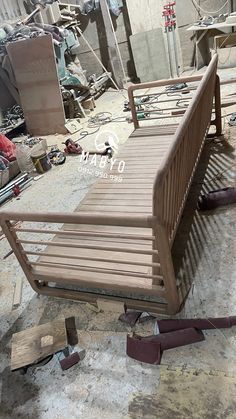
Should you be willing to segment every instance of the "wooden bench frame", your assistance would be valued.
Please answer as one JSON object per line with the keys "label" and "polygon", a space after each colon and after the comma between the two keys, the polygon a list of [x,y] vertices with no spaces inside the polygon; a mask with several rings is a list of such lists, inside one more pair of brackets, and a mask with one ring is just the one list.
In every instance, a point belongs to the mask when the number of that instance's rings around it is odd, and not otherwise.
{"label": "wooden bench frame", "polygon": [[[124,301],[128,307],[172,314],[177,313],[186,296],[181,293],[177,285],[172,259],[171,250],[191,184],[210,124],[216,124],[216,136],[221,135],[221,119],[220,86],[219,79],[216,74],[217,66],[217,56],[215,55],[203,76],[194,76],[172,80],[167,80],[131,86],[129,90],[129,97],[134,125],[138,131],[139,125],[136,111],[134,91],[138,90],[164,86],[181,82],[191,82],[200,81],[194,97],[186,111],[177,129],[171,146],[168,151],[167,157],[157,171],[153,188],[153,205],[152,215],[105,215],[84,212],[59,214],[55,213],[38,213],[0,212],[0,218],[1,226],[29,282],[34,290],[40,294],[77,300],[96,302],[100,294],[88,290],[95,287],[90,281],[83,281],[83,285],[87,287],[88,291],[79,291],[55,286],[49,286],[49,282],[77,283],[81,286],[81,280],[79,274],[77,279],[70,279],[70,275],[65,276],[55,275],[51,271],[43,274],[35,270],[35,265],[43,265],[47,268],[47,263],[30,262],[27,254],[36,255],[41,255],[36,252],[26,252],[23,247],[24,243],[38,244],[42,242],[22,240],[16,235],[19,231],[35,233],[47,233],[51,231],[36,229],[18,229],[13,226],[12,221],[59,223],[70,225],[109,226],[117,226],[134,228],[136,233],[131,236],[136,240],[150,240],[152,244],[150,253],[152,257],[151,269],[152,267],[153,289],[149,292],[166,302],[142,301],[138,298],[130,298],[109,296],[105,297]],[[152,234],[146,238],[136,232],[140,228],[150,229]],[[215,120],[211,123],[212,105],[215,96]],[[98,288],[105,288],[106,284],[101,280],[96,283]],[[94,275],[98,273],[106,273],[106,270],[93,268]],[[130,234],[122,233],[119,237],[130,240]],[[124,292],[134,291],[123,285]],[[108,235],[101,233],[102,237],[116,237],[112,234]],[[114,249],[122,253],[119,243]],[[63,242],[64,248],[73,246]],[[160,267],[162,274],[161,282],[158,280],[160,273]],[[129,253],[135,253],[131,245]],[[113,270],[109,270],[110,274],[118,274]],[[81,249],[82,245],[73,245]],[[111,286],[115,288],[115,279]],[[106,244],[101,248],[107,250]],[[78,266],[71,269],[79,270]],[[145,293],[144,286],[141,291]],[[63,234],[69,234],[63,230]],[[145,294],[149,295],[148,289]]]}

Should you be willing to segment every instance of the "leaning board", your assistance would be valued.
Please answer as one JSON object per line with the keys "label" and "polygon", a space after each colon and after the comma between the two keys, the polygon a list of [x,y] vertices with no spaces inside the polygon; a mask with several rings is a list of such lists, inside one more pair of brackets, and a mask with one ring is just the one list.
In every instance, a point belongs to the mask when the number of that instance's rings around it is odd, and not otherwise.
{"label": "leaning board", "polygon": [[53,45],[51,35],[47,35],[36,38],[28,39],[10,43],[7,46],[7,50],[14,72],[20,96],[21,104],[24,114],[28,130],[31,135],[45,135],[59,133],[66,133],[65,124],[65,117],[63,104],[60,89]]}

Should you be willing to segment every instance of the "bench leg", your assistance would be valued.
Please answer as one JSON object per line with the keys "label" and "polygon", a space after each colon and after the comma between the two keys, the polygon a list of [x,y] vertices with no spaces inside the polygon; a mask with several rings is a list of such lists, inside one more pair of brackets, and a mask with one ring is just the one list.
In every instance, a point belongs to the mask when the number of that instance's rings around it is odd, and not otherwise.
{"label": "bench leg", "polygon": [[177,288],[175,275],[171,253],[168,237],[165,229],[163,225],[158,225],[156,229],[156,246],[158,250],[160,263],[163,276],[164,285],[166,293],[166,297],[168,304],[168,314],[175,314],[179,311],[180,305],[180,301],[178,292]]}
{"label": "bench leg", "polygon": [[216,75],[215,94],[215,113],[216,117],[215,121],[216,125],[216,135],[218,136],[222,135],[222,122],[221,105],[221,101],[220,84],[220,80],[218,75]]}
{"label": "bench leg", "polygon": [[219,75],[216,75],[215,92],[214,96],[215,98],[215,120],[211,122],[211,125],[215,125],[216,127],[216,133],[214,134],[209,134],[208,137],[218,137],[222,135],[222,122],[221,103],[220,83]]}
{"label": "bench leg", "polygon": [[17,236],[15,232],[13,231],[12,227],[13,227],[10,221],[2,221],[1,224],[2,230],[6,237],[9,243],[25,274],[31,286],[36,293],[39,293],[39,286],[38,281],[35,281],[29,264],[23,248],[21,244],[17,242]]}

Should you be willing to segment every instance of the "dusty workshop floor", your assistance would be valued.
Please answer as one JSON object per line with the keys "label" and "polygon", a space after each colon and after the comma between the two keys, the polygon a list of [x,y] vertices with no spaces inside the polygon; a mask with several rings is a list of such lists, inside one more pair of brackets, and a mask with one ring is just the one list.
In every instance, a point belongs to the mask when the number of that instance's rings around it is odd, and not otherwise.
{"label": "dusty workshop floor", "polygon": [[[96,313],[84,304],[36,296],[29,286],[13,254],[1,263],[0,274],[0,376],[1,380],[0,395],[0,418],[58,419],[71,418],[97,419],[148,418],[168,419],[173,417],[179,419],[207,419],[236,418],[235,390],[236,386],[236,329],[205,331],[206,341],[165,352],[160,367],[140,364],[127,358],[125,353],[126,335],[131,329],[118,321],[116,313]],[[235,152],[236,146],[236,129],[229,129],[226,121],[224,128],[225,136],[216,141],[207,142],[197,174],[195,178],[174,250],[175,264],[178,277],[193,283],[186,305],[178,317],[184,317],[236,315],[236,206],[226,207],[209,213],[201,214],[196,211],[196,199],[200,191],[236,184]],[[25,375],[10,371],[11,338],[13,333],[59,318],[75,315],[79,338],[79,347],[86,350],[85,360],[67,371],[62,372],[56,355],[46,366],[30,371]],[[69,157],[64,166],[54,168],[25,191],[20,198],[4,205],[1,209],[53,211],[73,211],[95,180],[78,172],[80,157]],[[111,91],[102,96],[97,103],[96,112],[115,109],[114,116],[123,116],[123,97]],[[12,301],[15,281],[22,277],[24,281],[22,303],[18,309],[12,311]],[[132,126],[125,123],[115,123],[110,126],[123,143],[132,130]],[[154,321],[143,325],[138,324],[135,330],[144,334],[153,333]],[[5,238],[0,243],[0,258],[4,256],[10,249]],[[84,139],[83,146],[90,148],[95,144],[92,136]],[[62,143],[63,137],[50,137],[49,144]],[[233,86],[224,88],[226,93],[234,92]],[[222,74],[228,76],[234,75],[232,70]]]}

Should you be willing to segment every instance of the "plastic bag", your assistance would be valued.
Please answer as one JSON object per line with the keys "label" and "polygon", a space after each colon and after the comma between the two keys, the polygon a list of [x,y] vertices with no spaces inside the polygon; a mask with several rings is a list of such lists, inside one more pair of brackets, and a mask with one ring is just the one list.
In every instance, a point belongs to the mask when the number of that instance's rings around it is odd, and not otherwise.
{"label": "plastic bag", "polygon": [[0,135],[0,150],[5,158],[7,158],[7,160],[12,161],[16,160],[16,145],[9,140],[5,135],[1,134]]}
{"label": "plastic bag", "polygon": [[16,148],[16,156],[19,167],[22,173],[23,172],[24,173],[25,172],[30,173],[34,171],[34,165],[31,159],[31,150],[29,146],[23,144],[19,144]]}

